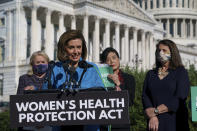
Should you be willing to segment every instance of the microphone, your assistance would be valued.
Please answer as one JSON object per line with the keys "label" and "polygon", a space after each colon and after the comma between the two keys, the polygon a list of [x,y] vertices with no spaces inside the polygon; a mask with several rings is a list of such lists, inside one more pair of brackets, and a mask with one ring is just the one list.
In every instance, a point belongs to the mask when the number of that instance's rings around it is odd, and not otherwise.
{"label": "microphone", "polygon": [[54,67],[55,66],[55,62],[54,61],[50,61],[48,64],[48,69],[46,73],[45,82],[48,81],[48,89],[51,89],[52,88],[51,79],[51,74]]}
{"label": "microphone", "polygon": [[83,60],[79,62],[78,65],[80,68],[90,68],[94,66],[88,63],[84,60]]}

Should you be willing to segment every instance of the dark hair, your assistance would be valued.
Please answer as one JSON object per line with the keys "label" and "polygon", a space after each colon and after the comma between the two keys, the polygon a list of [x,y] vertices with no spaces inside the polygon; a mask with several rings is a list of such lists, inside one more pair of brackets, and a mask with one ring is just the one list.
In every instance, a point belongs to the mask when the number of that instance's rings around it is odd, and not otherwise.
{"label": "dark hair", "polygon": [[65,61],[67,59],[67,55],[65,50],[65,46],[67,46],[69,41],[72,40],[77,39],[81,39],[82,43],[82,59],[85,60],[87,56],[87,51],[86,42],[82,33],[78,30],[70,30],[66,32],[65,32],[61,35],[59,40],[58,43],[58,47],[57,56],[60,62],[61,61]]}
{"label": "dark hair", "polygon": [[[169,47],[171,53],[171,57],[170,61],[169,68],[174,69],[176,69],[178,67],[183,67],[182,61],[180,56],[179,51],[176,45],[173,41],[166,39],[160,41],[159,42],[156,46],[156,50],[155,55],[157,56],[157,55],[159,51],[159,45],[161,44]],[[156,58],[156,68],[158,68],[162,66],[162,65],[157,58],[157,57]]]}
{"label": "dark hair", "polygon": [[112,52],[116,54],[119,59],[119,54],[118,53],[114,48],[110,47],[109,47],[105,49],[100,56],[100,59],[101,63],[105,63],[108,55],[111,51]]}

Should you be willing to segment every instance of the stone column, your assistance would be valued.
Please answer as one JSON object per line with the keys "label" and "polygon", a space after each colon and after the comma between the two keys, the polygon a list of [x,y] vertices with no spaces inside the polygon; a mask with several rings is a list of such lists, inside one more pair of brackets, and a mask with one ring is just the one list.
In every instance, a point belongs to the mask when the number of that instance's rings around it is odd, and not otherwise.
{"label": "stone column", "polygon": [[172,7],[175,8],[176,6],[176,0],[172,0]]}
{"label": "stone column", "polygon": [[142,61],[142,68],[145,72],[146,68],[145,63],[146,65],[145,60],[146,55],[145,52],[145,31],[143,30],[141,30],[142,40],[142,46],[141,51],[142,49],[142,59],[141,57]]}
{"label": "stone column", "polygon": [[181,33],[181,37],[184,38],[186,37],[186,29],[185,31],[186,27],[186,23],[185,20],[187,19],[183,19],[182,24],[181,30],[182,29]]}
{"label": "stone column", "polygon": [[115,49],[116,49],[119,54],[120,52],[120,25],[117,23],[115,23]]}
{"label": "stone column", "polygon": [[36,31],[38,30],[37,19],[37,8],[39,7],[35,6],[32,6],[31,9],[32,9],[31,16],[31,54],[36,51],[40,50],[41,49],[41,45],[40,47],[37,36],[37,32]]}
{"label": "stone column", "polygon": [[51,22],[51,18],[52,10],[48,9],[46,9],[46,34],[45,47],[45,51],[51,60],[55,59],[54,58],[54,27],[52,23]]}
{"label": "stone column", "polygon": [[[86,13],[83,17],[84,17],[83,22],[83,33],[86,43],[87,50],[89,51],[90,47],[89,46],[89,17]],[[88,53],[89,53],[89,52],[88,51]]]}
{"label": "stone column", "polygon": [[189,8],[192,9],[193,9],[193,0],[189,0]]}
{"label": "stone column", "polygon": [[105,44],[105,48],[110,47],[110,21],[109,20],[105,20],[105,30],[106,38],[105,36],[106,39]]}
{"label": "stone column", "polygon": [[178,7],[180,8],[184,7],[182,5],[182,0],[179,0],[178,3]]}
{"label": "stone column", "polygon": [[169,4],[170,0],[166,0],[166,8],[169,8],[170,4],[170,2]]}
{"label": "stone column", "polygon": [[150,36],[150,50],[149,61],[150,59],[149,66],[149,67],[151,70],[154,64],[154,60],[155,56],[154,55],[155,53],[153,49],[154,49],[154,43],[153,38],[153,34],[151,31]]}
{"label": "stone column", "polygon": [[159,0],[159,8],[163,8],[163,0]]}
{"label": "stone column", "polygon": [[71,18],[71,29],[76,29],[76,16],[72,15]]}
{"label": "stone column", "polygon": [[167,29],[166,27],[167,33],[167,37],[170,37],[170,21],[167,17],[167,24],[166,22],[167,26],[166,24]]}
{"label": "stone column", "polygon": [[190,21],[190,38],[193,38],[193,22],[191,18]]}
{"label": "stone column", "polygon": [[134,50],[133,45],[134,41],[133,43],[133,39],[130,39],[129,48],[130,52],[129,50],[130,54],[129,53],[130,57],[130,61],[132,68],[133,66],[133,62],[134,58],[133,53]]}
{"label": "stone column", "polygon": [[145,11],[145,0],[142,0],[142,7]]}
{"label": "stone column", "polygon": [[174,22],[174,37],[177,37],[177,33],[178,35],[177,31],[178,23],[178,21],[175,17]]}
{"label": "stone column", "polygon": [[134,50],[133,51],[133,56],[135,60],[135,56],[137,55],[137,40],[138,42],[137,37],[138,29],[134,27],[133,30],[133,43],[134,41],[133,46]]}
{"label": "stone column", "polygon": [[125,43],[124,41],[125,47],[125,61],[128,62],[129,62],[129,29],[127,25],[124,26],[124,31]]}
{"label": "stone column", "polygon": [[153,0],[153,9],[156,9],[157,7],[157,2],[156,1],[158,0]]}
{"label": "stone column", "polygon": [[8,44],[5,44],[5,61],[11,61],[12,57],[12,20],[11,13],[12,13],[10,9],[9,8],[6,12],[6,22],[7,20],[6,24],[7,22],[6,27],[6,37],[7,35],[6,43]]}
{"label": "stone column", "polygon": [[120,55],[121,62],[125,64],[126,60],[126,56],[125,49],[126,51],[125,47],[126,48],[125,42],[125,38],[123,35],[120,39],[121,41],[121,42],[120,46],[121,44],[120,48],[121,46],[120,50],[121,48]]}
{"label": "stone column", "polygon": [[195,27],[196,25],[195,30],[195,34],[197,39],[197,19],[195,20],[196,22]]}
{"label": "stone column", "polygon": [[64,17],[63,13],[60,12],[58,13],[59,17],[59,32],[58,30],[59,38],[65,31],[64,21]]}
{"label": "stone column", "polygon": [[147,0],[147,10],[150,10],[150,0]]}
{"label": "stone column", "polygon": [[94,35],[93,50],[94,50],[93,53],[93,62],[94,62],[98,63],[99,61],[99,57],[100,49],[99,44],[100,46],[100,19],[97,17],[95,17],[95,31]]}
{"label": "stone column", "polygon": [[188,8],[188,0],[184,0],[184,8]]}
{"label": "stone column", "polygon": [[146,69],[149,69],[149,65],[150,61],[149,62],[150,56],[149,58],[150,52],[150,44],[149,46],[150,42],[149,44],[150,38],[149,34],[148,32],[145,42],[145,57],[146,55],[145,59],[145,63]]}

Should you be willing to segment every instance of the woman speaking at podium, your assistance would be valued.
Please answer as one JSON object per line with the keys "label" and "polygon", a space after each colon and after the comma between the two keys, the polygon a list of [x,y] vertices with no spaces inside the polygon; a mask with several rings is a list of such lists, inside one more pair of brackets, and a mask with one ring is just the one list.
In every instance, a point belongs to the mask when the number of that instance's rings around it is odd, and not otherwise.
{"label": "woman speaking at podium", "polygon": [[[104,85],[100,77],[99,70],[98,72],[98,67],[93,63],[92,63],[85,61],[87,56],[87,49],[85,40],[81,32],[77,30],[69,30],[61,35],[58,44],[57,59],[58,57],[59,62],[55,63],[55,64],[50,74],[51,74],[49,80],[51,81],[46,82],[43,87],[44,88],[60,89],[61,90],[74,91],[78,89],[80,90],[92,88],[104,88]],[[99,126],[91,126],[87,125],[89,126],[64,126],[62,130],[85,131],[97,131],[99,128]]]}

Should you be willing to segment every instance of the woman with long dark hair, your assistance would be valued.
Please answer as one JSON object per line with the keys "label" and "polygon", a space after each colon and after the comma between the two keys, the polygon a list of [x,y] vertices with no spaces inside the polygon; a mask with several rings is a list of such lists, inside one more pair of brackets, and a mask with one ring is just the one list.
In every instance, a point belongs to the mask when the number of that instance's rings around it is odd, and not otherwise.
{"label": "woman with long dark hair", "polygon": [[165,39],[167,40],[161,40],[156,46],[155,59],[156,57],[156,68],[152,70],[148,71],[144,83],[143,92],[142,97],[143,105],[145,112],[148,117],[147,130],[152,131],[181,131],[179,130],[187,131],[189,130],[188,121],[188,116],[187,112],[186,101],[189,91],[190,86],[189,81],[188,74],[182,63],[180,55],[175,43],[173,41]]}

